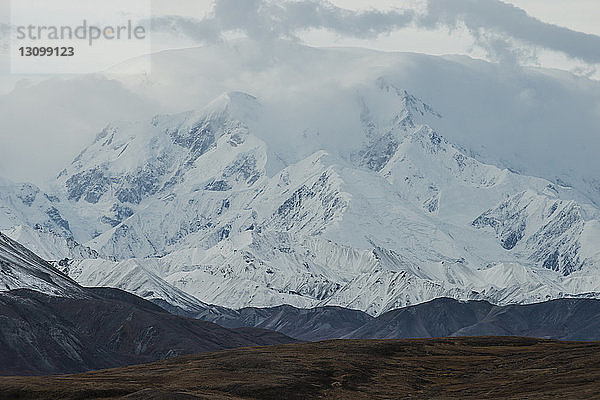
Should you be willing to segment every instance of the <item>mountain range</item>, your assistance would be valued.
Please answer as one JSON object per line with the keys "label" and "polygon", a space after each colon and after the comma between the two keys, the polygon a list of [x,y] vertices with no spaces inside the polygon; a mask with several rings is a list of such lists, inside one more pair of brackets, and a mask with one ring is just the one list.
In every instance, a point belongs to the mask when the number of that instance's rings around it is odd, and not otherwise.
{"label": "mountain range", "polygon": [[[111,287],[145,299],[153,311],[216,322],[229,328],[256,327],[279,331],[296,339],[315,340],[338,337],[398,337],[479,334],[501,334],[593,339],[593,323],[588,329],[578,323],[593,320],[600,286],[600,184],[587,150],[596,142],[594,104],[600,104],[599,94],[570,75],[541,69],[502,70],[500,66],[461,58],[373,52],[354,49],[315,49],[294,44],[279,44],[271,50],[282,57],[268,58],[249,41],[228,45],[169,51],[153,56],[153,76],[123,78],[119,72],[127,63],[93,79],[115,85],[146,102],[153,98],[160,113],[107,123],[52,180],[40,186],[0,179],[0,243],[6,250],[1,257],[0,291],[41,304],[51,302],[34,296],[91,301],[110,301],[89,287]],[[571,133],[588,145],[578,158],[557,132],[576,125],[582,128]],[[247,76],[213,68],[215,62],[242,70],[251,62],[258,65]],[[67,304],[43,311],[52,315],[72,307],[66,299]],[[82,83],[66,80],[47,83],[59,87]],[[238,80],[221,85],[223,73]],[[522,138],[522,144],[509,148],[506,142]],[[553,320],[536,320],[539,310]],[[558,161],[548,163],[547,153]]]}
{"label": "mountain range", "polygon": [[0,366],[0,375],[27,375],[69,373],[149,362],[186,354],[240,347],[333,339],[387,339],[462,336],[520,336],[572,340],[599,340],[600,299],[559,299],[536,304],[497,306],[485,301],[460,301],[448,298],[440,298],[420,304],[392,310],[375,317],[361,311],[332,306],[300,309],[287,305],[268,308],[244,308],[237,310],[203,304],[197,304],[190,308],[179,307],[162,300],[149,301],[121,290],[108,287],[82,287],[21,245],[0,233],[0,282],[4,288],[0,293],[0,346],[3,356]]}
{"label": "mountain range", "polygon": [[156,305],[121,290],[109,288],[84,288],[68,278],[25,248],[0,233],[0,283],[4,287],[0,294],[0,350],[3,358],[0,362],[0,375],[41,375],[78,372],[154,361],[178,355],[236,347],[286,343],[295,342],[290,338],[276,332],[253,328],[227,329],[210,322],[175,316]]}
{"label": "mountain range", "polygon": [[496,304],[528,303],[573,296],[595,298],[600,290],[597,277],[600,258],[600,212],[593,199],[572,187],[484,163],[432,127],[443,115],[421,99],[394,84],[393,79],[382,76],[355,89],[351,96],[355,108],[344,123],[344,136],[327,126],[289,125],[286,131],[273,131],[273,116],[257,97],[241,92],[227,92],[197,111],[155,116],[147,121],[110,123],[58,176],[49,194],[31,184],[2,183],[2,225],[6,234],[59,264],[60,269],[82,285],[115,287],[189,311],[210,304],[229,308],[268,307],[286,304],[298,307],[338,306],[361,310],[371,315],[445,296],[463,300],[486,300]]}

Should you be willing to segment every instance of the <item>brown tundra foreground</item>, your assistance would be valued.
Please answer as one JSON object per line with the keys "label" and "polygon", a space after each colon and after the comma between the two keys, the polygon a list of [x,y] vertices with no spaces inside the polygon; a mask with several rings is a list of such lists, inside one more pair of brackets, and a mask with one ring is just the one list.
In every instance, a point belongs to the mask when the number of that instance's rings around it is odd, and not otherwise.
{"label": "brown tundra foreground", "polygon": [[138,399],[142,400],[177,399],[471,399],[600,399],[600,342],[565,342],[537,339],[498,337],[472,337],[413,340],[341,340],[228,350],[174,358],[155,363],[98,371],[75,375],[40,377],[0,377],[0,399]]}

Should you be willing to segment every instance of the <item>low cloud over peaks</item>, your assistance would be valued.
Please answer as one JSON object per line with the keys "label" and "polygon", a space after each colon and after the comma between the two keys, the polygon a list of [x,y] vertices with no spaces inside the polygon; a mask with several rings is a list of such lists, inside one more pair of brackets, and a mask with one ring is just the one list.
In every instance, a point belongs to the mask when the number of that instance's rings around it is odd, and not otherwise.
{"label": "low cloud over peaks", "polygon": [[199,42],[219,42],[227,32],[241,32],[254,39],[263,40],[282,38],[297,38],[304,31],[314,29],[324,29],[343,36],[365,39],[369,39],[410,26],[428,30],[443,28],[466,28],[473,37],[475,44],[487,51],[490,58],[501,60],[515,59],[533,55],[536,48],[542,48],[563,53],[568,56],[591,64],[600,63],[600,36],[579,32],[541,21],[529,15],[523,10],[513,5],[497,0],[426,0],[425,12],[414,10],[369,10],[357,11],[341,8],[328,1],[301,0],[297,1],[265,0],[215,0],[212,12],[203,19],[175,16],[156,17],[152,22],[155,30],[174,30]]}

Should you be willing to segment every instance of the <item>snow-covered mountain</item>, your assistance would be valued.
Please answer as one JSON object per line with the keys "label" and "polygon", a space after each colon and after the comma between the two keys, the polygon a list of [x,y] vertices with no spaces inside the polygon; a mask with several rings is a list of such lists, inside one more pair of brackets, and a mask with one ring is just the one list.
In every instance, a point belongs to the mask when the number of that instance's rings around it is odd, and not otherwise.
{"label": "snow-covered mountain", "polygon": [[419,98],[400,88],[389,77],[380,77],[349,92],[355,105],[347,110],[343,133],[315,120],[284,125],[254,96],[236,91],[223,94],[198,111],[157,116],[146,122],[111,123],[58,177],[56,198],[68,205],[78,225],[69,231],[86,246],[98,252],[100,258],[70,254],[65,272],[84,285],[118,287],[154,301],[161,300],[186,310],[201,310],[209,303],[235,308],[287,304],[302,307],[337,305],[366,311],[373,314],[443,296],[461,299],[484,299],[500,304],[531,302],[569,296],[595,297],[600,288],[598,277],[600,262],[600,212],[584,195],[571,188],[483,163],[429,125],[445,117]]}
{"label": "snow-covered mountain", "polygon": [[[444,117],[428,121],[429,125],[451,142],[460,145],[479,160],[528,175],[539,176],[558,184],[575,188],[600,205],[600,165],[597,161],[597,150],[600,146],[599,126],[600,82],[561,71],[486,62],[461,56],[436,56],[398,52],[385,52],[354,48],[316,48],[285,40],[266,43],[250,40],[232,40],[202,47],[170,50],[134,59],[101,74],[20,83],[11,93],[0,95],[0,115],[6,139],[0,149],[0,173],[17,181],[32,180],[45,189],[47,178],[55,177],[108,122],[114,120],[150,120],[155,113],[172,114],[201,107],[222,93],[233,90],[242,91],[257,96],[271,117],[272,134],[267,142],[270,149],[277,144],[287,145],[291,135],[305,134],[311,138],[305,142],[311,153],[319,150],[318,139],[327,130],[329,137],[336,131],[337,148],[356,146],[348,142],[348,132],[356,130],[361,107],[354,96],[358,90],[382,77],[395,86],[423,99]],[[150,59],[152,74],[131,75],[139,63]],[[31,113],[32,103],[36,109],[46,109],[48,113]],[[20,160],[33,158],[36,162],[24,163]]]}
{"label": "snow-covered mountain", "polygon": [[64,210],[60,198],[55,195],[45,193],[38,187],[29,183],[15,183],[0,177],[0,229],[7,229],[22,224],[50,230],[64,237],[71,237],[73,236],[69,222],[63,214]]}
{"label": "snow-covered mountain", "polygon": [[27,225],[18,225],[1,231],[5,235],[27,248],[43,259],[49,261],[59,263],[66,263],[70,260],[77,259],[99,258],[98,253],[94,250],[78,243],[70,236],[64,237],[57,233],[53,230],[36,224],[35,227]]}
{"label": "snow-covered mountain", "polygon": [[[144,233],[124,230],[134,224],[120,225],[124,220],[131,217],[139,219],[141,213],[156,213],[168,223],[162,226],[162,232],[154,231],[161,239],[167,231],[173,236],[164,238],[173,243],[199,226],[180,226],[165,218],[165,204],[178,203],[183,212],[192,213],[186,218],[197,219],[203,214],[208,218],[210,212],[218,212],[222,205],[219,201],[204,206],[212,209],[199,212],[189,203],[182,202],[181,196],[188,195],[187,201],[194,201],[194,193],[217,194],[230,184],[244,185],[244,180],[251,181],[260,177],[252,175],[259,153],[257,148],[264,145],[248,134],[235,115],[240,112],[244,116],[244,107],[254,105],[255,99],[240,93],[230,93],[217,99],[200,112],[191,112],[170,116],[158,116],[145,123],[130,123],[108,126],[98,135],[94,143],[83,151],[58,177],[58,184],[62,191],[61,195],[76,204],[81,217],[89,224],[86,239],[94,237],[93,246],[103,252],[120,258],[144,255],[162,255],[168,242],[157,244],[157,238],[144,237]],[[131,249],[111,242],[126,239]],[[221,150],[218,155],[212,150],[218,146]]]}
{"label": "snow-covered mountain", "polygon": [[227,310],[220,307],[208,305],[170,284],[155,274],[147,265],[157,261],[149,259],[133,259],[120,262],[114,262],[102,259],[75,259],[64,265],[57,266],[57,268],[77,281],[87,286],[108,287],[119,288],[151,301],[175,313],[184,312],[188,315],[200,317],[205,313],[227,314]]}
{"label": "snow-covered mountain", "polygon": [[17,289],[28,289],[35,290],[50,295],[73,298],[82,297],[86,297],[85,291],[75,282],[55,269],[48,263],[15,241],[0,233],[0,291],[7,291]]}
{"label": "snow-covered mountain", "polygon": [[[186,312],[203,313],[209,303],[230,307],[292,305],[303,307],[338,305],[376,313],[442,296],[460,299],[484,299],[497,304],[522,303],[571,296],[596,297],[600,290],[600,187],[593,149],[597,140],[599,84],[554,71],[512,68],[463,58],[377,52],[355,49],[316,49],[287,42],[275,42],[269,50],[250,40],[193,49],[172,50],[152,55],[152,76],[118,75],[126,63],[99,77],[52,82],[52,93],[61,93],[60,88],[108,81],[126,100],[121,107],[149,101],[165,113],[144,119],[131,105],[133,121],[110,122],[45,191],[33,185],[0,181],[0,230],[30,248],[83,284],[119,287],[156,302],[165,302]],[[27,87],[29,98],[41,88]],[[68,119],[76,123],[85,113]]]}
{"label": "snow-covered mountain", "polygon": [[[208,46],[167,51],[151,55],[152,75],[132,76],[126,72],[140,60],[134,59],[109,71],[108,75],[141,98],[157,101],[162,112],[173,113],[201,106],[224,92],[234,89],[250,93],[259,98],[272,117],[273,133],[267,142],[270,148],[280,143],[284,148],[290,139],[290,128],[298,127],[294,135],[308,134],[313,145],[303,144],[313,152],[317,150],[326,130],[331,141],[334,136],[337,149],[356,147],[348,136],[355,136],[361,104],[356,102],[356,92],[373,89],[372,83],[382,76],[389,83],[423,99],[444,117],[427,120],[428,124],[451,142],[462,146],[482,161],[525,174],[542,177],[554,183],[575,188],[600,205],[600,167],[596,155],[600,143],[599,126],[600,82],[572,75],[567,72],[540,68],[515,68],[513,64],[491,63],[460,56],[430,56],[422,54],[377,51],[355,48],[315,48],[287,41],[275,41],[267,45],[253,40],[239,40]],[[388,109],[385,101],[374,105],[374,109]],[[297,153],[298,149],[280,151],[283,158],[289,153]],[[287,135],[279,135],[276,131],[286,131]]]}
{"label": "snow-covered mountain", "polygon": [[[542,196],[529,190],[513,195],[497,206],[487,211],[473,221],[473,225],[479,228],[491,228],[496,234],[504,249],[513,250],[539,266],[559,272],[565,276],[582,269],[597,266],[600,253],[600,241],[597,214],[596,210],[590,210],[571,200],[562,200],[554,196]],[[590,213],[594,219],[586,221]],[[555,187],[549,186],[549,189],[555,191]]]}

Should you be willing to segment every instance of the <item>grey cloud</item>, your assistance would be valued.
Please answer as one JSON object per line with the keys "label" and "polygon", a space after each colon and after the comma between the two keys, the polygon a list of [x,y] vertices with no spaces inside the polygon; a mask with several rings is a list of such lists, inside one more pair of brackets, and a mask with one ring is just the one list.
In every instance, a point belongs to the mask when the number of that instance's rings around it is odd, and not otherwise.
{"label": "grey cloud", "polygon": [[523,10],[513,5],[496,0],[428,0],[427,13],[419,19],[418,24],[423,27],[430,28],[442,26],[455,27],[463,24],[476,38],[480,37],[482,32],[492,32],[498,35],[515,39],[539,47],[561,52],[571,57],[580,59],[590,63],[600,63],[600,37],[575,31],[544,22],[530,16]]}
{"label": "grey cloud", "polygon": [[312,1],[276,2],[264,0],[215,0],[213,13],[208,17],[201,20],[174,16],[153,18],[153,30],[176,29],[194,39],[206,42],[212,42],[219,39],[225,32],[238,30],[245,32],[248,36],[259,39],[278,38],[282,37],[295,38],[299,32],[309,29],[327,29],[343,35],[365,38],[369,38],[405,27],[414,21],[415,13],[411,10],[386,12],[374,10],[356,12],[337,7],[327,1]]}
{"label": "grey cloud", "polygon": [[[153,20],[153,28],[159,30],[174,29],[200,42],[214,42],[220,40],[225,32],[240,31],[255,39],[294,38],[305,29],[326,29],[341,35],[363,38],[371,38],[412,25],[426,29],[466,27],[473,36],[476,45],[484,48],[492,58],[516,61],[525,57],[535,57],[534,48],[539,47],[561,52],[571,57],[590,63],[600,63],[600,37],[571,30],[541,21],[528,15],[524,10],[498,0],[427,0],[426,12],[422,15],[410,10],[369,11],[352,11],[338,7],[327,1],[301,0],[297,1],[249,0],[215,0],[212,14],[201,20],[183,17],[158,17]],[[519,42],[531,46],[532,50],[518,49]]]}
{"label": "grey cloud", "polygon": [[538,59],[536,49],[532,47],[527,47],[519,46],[512,37],[502,33],[480,29],[475,31],[471,31],[475,45],[483,49],[489,59],[513,65],[518,65],[524,62],[537,63]]}
{"label": "grey cloud", "polygon": [[214,42],[219,41],[223,32],[215,23],[213,19],[206,19],[200,20],[188,17],[174,16],[169,16],[165,17],[154,17],[151,21],[152,30],[157,31],[179,33],[199,42]]}

